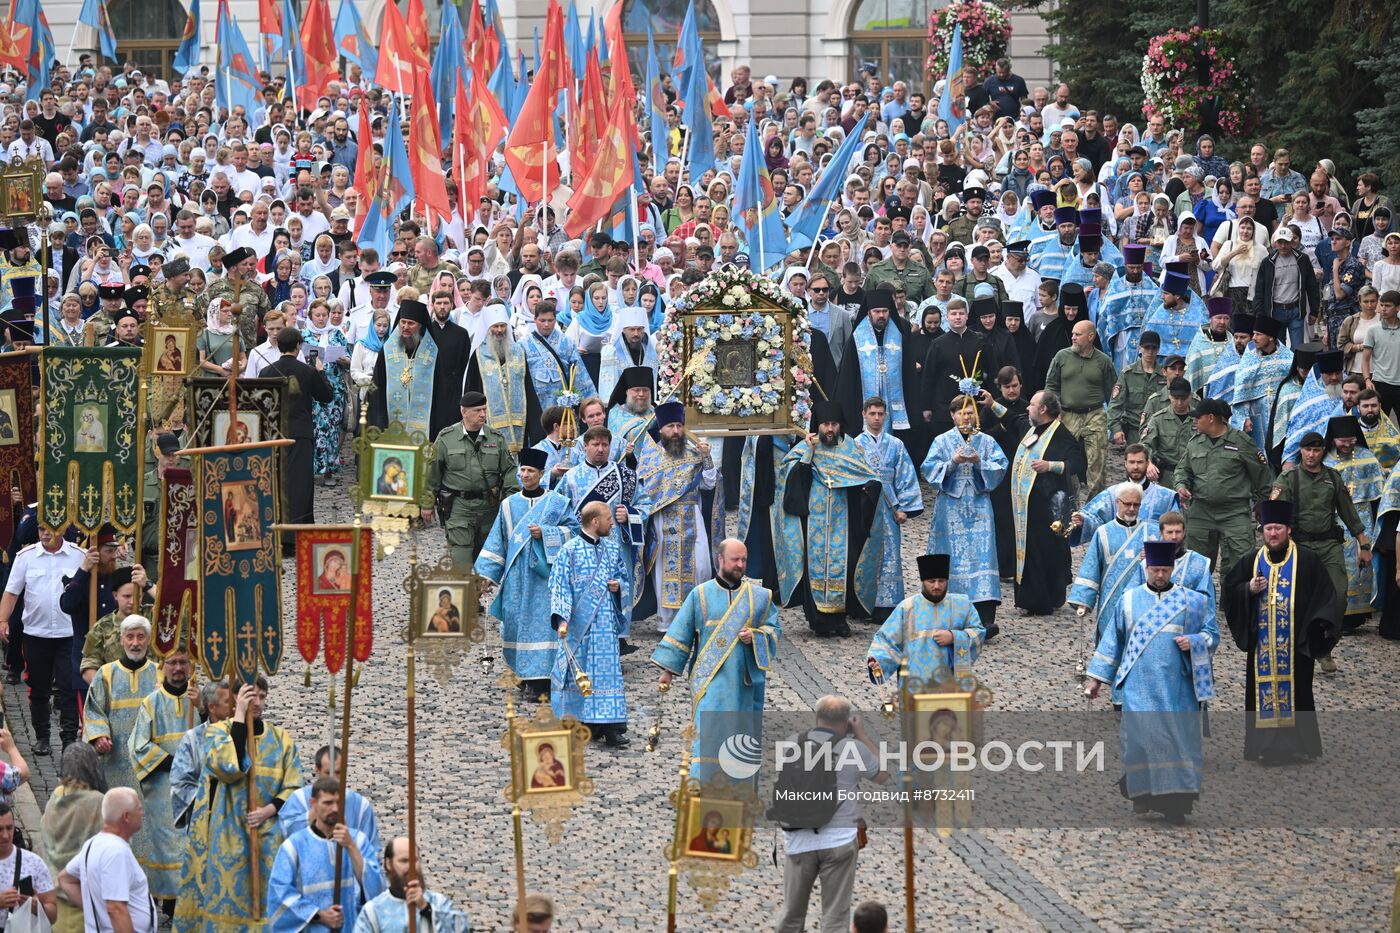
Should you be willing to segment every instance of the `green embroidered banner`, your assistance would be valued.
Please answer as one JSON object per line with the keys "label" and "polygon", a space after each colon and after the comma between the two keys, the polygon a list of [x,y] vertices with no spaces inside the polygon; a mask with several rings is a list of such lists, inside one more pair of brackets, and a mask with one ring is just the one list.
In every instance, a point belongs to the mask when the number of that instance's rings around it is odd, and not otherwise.
{"label": "green embroidered banner", "polygon": [[71,526],[90,536],[94,534],[108,520],[120,533],[135,534],[142,514],[142,465],[140,377],[142,349],[127,347],[102,348],[51,346],[43,351],[41,369],[41,393],[40,524],[59,534]]}

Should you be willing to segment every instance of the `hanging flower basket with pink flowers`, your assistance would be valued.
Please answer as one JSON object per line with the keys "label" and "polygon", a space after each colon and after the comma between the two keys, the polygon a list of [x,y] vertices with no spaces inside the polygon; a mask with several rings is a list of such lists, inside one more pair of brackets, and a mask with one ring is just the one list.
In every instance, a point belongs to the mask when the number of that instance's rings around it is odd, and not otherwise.
{"label": "hanging flower basket with pink flowers", "polygon": [[[1216,123],[1226,136],[1237,136],[1248,132],[1254,124],[1256,115],[1250,104],[1251,86],[1236,64],[1240,57],[1237,43],[1220,30],[1194,27],[1182,30],[1172,30],[1151,40],[1144,58],[1141,82],[1145,95],[1142,110],[1147,117],[1161,116],[1173,127],[1195,132],[1203,125],[1202,106],[1208,101],[1216,107]],[[1205,65],[1205,84],[1200,67],[1203,61]]]}
{"label": "hanging flower basket with pink flowers", "polygon": [[993,73],[995,60],[1006,55],[1012,31],[1011,19],[1004,10],[994,4],[975,0],[956,0],[930,15],[929,35],[930,53],[928,66],[935,79],[943,79],[946,75],[955,27],[961,25],[963,63],[975,69],[980,81]]}

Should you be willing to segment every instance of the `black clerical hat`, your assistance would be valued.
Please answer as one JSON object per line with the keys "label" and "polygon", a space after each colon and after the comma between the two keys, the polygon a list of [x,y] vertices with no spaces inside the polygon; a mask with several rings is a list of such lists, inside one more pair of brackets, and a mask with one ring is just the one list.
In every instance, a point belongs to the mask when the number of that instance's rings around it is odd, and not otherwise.
{"label": "black clerical hat", "polygon": [[1279,524],[1291,526],[1293,522],[1293,507],[1291,501],[1280,499],[1270,499],[1260,501],[1258,508],[1260,525]]}
{"label": "black clerical hat", "polygon": [[811,430],[815,432],[820,424],[843,421],[841,403],[831,400],[819,400],[812,403]]}
{"label": "black clerical hat", "polygon": [[545,451],[534,448],[525,448],[520,451],[519,458],[519,466],[532,468],[537,470],[544,471],[548,461],[548,456]]}
{"label": "black clerical hat", "polygon": [[1166,541],[1146,541],[1144,545],[1144,559],[1146,566],[1153,567],[1174,566],[1177,552],[1177,543]]}
{"label": "black clerical hat", "polygon": [[918,572],[921,580],[948,579],[950,568],[950,554],[925,554],[918,557]]}
{"label": "black clerical hat", "polygon": [[425,329],[429,323],[429,317],[427,305],[420,301],[411,299],[400,302],[397,321],[409,320],[417,323]]}

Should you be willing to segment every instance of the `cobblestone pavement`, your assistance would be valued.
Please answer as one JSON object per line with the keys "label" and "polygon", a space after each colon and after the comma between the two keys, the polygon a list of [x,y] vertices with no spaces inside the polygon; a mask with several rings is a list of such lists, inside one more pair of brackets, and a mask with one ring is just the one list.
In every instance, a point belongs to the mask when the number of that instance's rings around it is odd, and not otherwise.
{"label": "cobblestone pavement", "polygon": [[[1133,818],[1108,774],[1086,778],[1081,793],[1101,803],[1105,815],[1096,829],[983,829],[943,839],[917,831],[918,930],[1378,930],[1386,927],[1398,855],[1393,831],[1325,829],[1212,830],[1210,783],[1189,826],[1175,829]],[[500,637],[488,620],[487,642],[468,651],[445,684],[420,662],[418,680],[418,834],[431,884],[467,906],[478,931],[506,931],[515,891],[510,807],[501,792],[510,779],[500,741],[504,723],[504,695],[478,664],[482,655],[500,656]],[[552,894],[559,906],[558,930],[600,933],[665,930],[667,867],[663,851],[670,840],[673,814],[666,800],[675,782],[685,697],[675,690],[666,700],[665,736],[656,753],[646,753],[634,722],[632,747],[617,751],[590,745],[586,765],[596,787],[567,825],[564,841],[551,846],[541,826],[525,819],[527,888]],[[406,819],[406,655],[403,637],[408,604],[400,584],[408,568],[406,545],[375,567],[375,649],[354,696],[351,784],[377,802],[383,834],[403,833]],[[1067,608],[1049,617],[1024,617],[1013,609],[1008,587],[1000,618],[1002,632],[977,663],[977,673],[994,692],[994,709],[1082,711],[1084,702],[1072,673],[1079,625]],[[871,627],[858,626],[855,638],[829,641],[812,638],[798,611],[783,611],[784,639],[768,690],[769,710],[807,711],[824,692],[843,691],[860,708],[875,709],[880,699],[862,670]],[[693,891],[681,881],[679,931],[771,931],[781,902],[781,853],[774,864],[774,832],[756,833],[759,866],[739,876],[713,913],[700,913]],[[1367,635],[1346,639],[1337,651],[1341,673],[1316,679],[1320,708],[1395,710],[1396,645],[1379,640],[1372,624]],[[274,680],[267,716],[292,729],[305,762],[330,733],[327,674],[322,667],[305,687],[289,618],[284,669]],[[875,827],[861,856],[854,897],[879,899],[890,907],[893,930],[903,930],[902,832]],[[623,660],[632,707],[659,702],[648,654],[658,638],[647,623],[633,631],[642,650]],[[1217,710],[1243,709],[1244,662],[1227,638],[1216,659]],[[927,540],[927,513],[905,528],[906,580]],[[341,490],[318,490],[318,518],[327,522],[351,518]],[[443,551],[440,529],[419,532],[420,559],[435,560]],[[1233,773],[1268,793],[1269,771],[1243,765]],[[35,783],[42,804],[53,774],[41,763]],[[5,700],[14,719],[20,694],[11,686]],[[820,911],[815,895],[807,929],[814,929]]]}

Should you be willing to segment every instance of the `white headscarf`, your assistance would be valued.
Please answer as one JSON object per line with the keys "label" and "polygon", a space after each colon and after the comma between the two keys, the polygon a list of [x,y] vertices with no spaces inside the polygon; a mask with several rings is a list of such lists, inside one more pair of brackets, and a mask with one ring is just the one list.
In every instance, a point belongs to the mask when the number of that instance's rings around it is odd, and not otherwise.
{"label": "white headscarf", "polygon": [[229,335],[235,332],[236,325],[232,320],[227,324],[221,324],[219,320],[219,312],[226,299],[216,298],[209,303],[206,314],[206,329],[213,333],[221,335]]}

